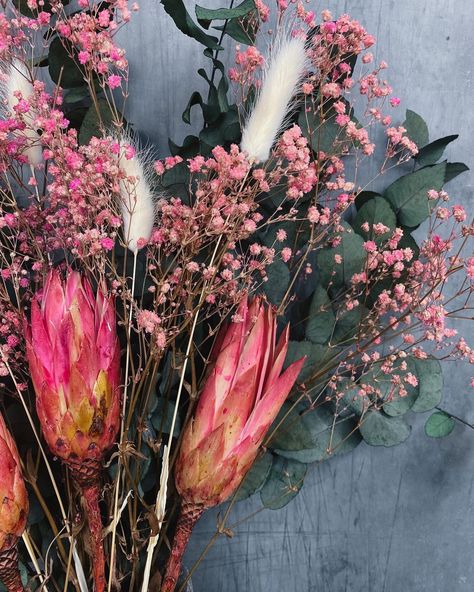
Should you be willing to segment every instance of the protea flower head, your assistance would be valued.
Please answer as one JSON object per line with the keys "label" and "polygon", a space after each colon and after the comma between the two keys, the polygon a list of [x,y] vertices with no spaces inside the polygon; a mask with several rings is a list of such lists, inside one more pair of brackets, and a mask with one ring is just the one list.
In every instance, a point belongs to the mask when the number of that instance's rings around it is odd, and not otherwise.
{"label": "protea flower head", "polygon": [[101,534],[102,526],[98,504],[101,463],[104,453],[115,441],[119,425],[120,407],[120,348],[116,330],[115,304],[112,297],[107,296],[103,287],[99,287],[95,296],[89,281],[78,272],[69,270],[64,282],[57,270],[52,270],[47,277],[43,292],[32,299],[30,324],[26,328],[27,354],[36,395],[36,406],[43,434],[51,451],[70,467],[72,475],[81,489],[86,506],[94,545],[94,568],[96,592],[102,592],[105,584],[103,552]]}
{"label": "protea flower head", "polygon": [[260,299],[256,297],[250,304],[244,299],[232,323],[221,330],[213,350],[211,365],[194,416],[185,429],[175,469],[175,480],[177,489],[182,498],[182,513],[178,522],[173,551],[167,567],[167,573],[162,591],[169,592],[173,590],[179,574],[179,564],[176,559],[184,550],[192,528],[203,510],[223,502],[237,489],[256,457],[266,434],[299,375],[304,359],[297,361],[282,372],[288,347],[289,327],[285,330],[276,343],[277,324],[275,311]]}
{"label": "protea flower head", "polygon": [[66,281],[62,281],[58,270],[52,270],[48,275],[42,295],[33,299],[31,306],[31,322],[26,332],[28,357],[32,378],[36,393],[36,405],[44,437],[53,453],[68,463],[86,465],[92,470],[108,448],[114,443],[119,425],[120,395],[120,351],[116,328],[114,301],[99,288],[95,296],[89,282],[77,271],[69,271]]}
{"label": "protea flower head", "polygon": [[0,414],[0,497],[2,501],[0,511],[0,578],[9,592],[20,592],[24,590],[18,569],[18,557],[17,544],[18,538],[22,535],[26,525],[28,510],[28,499],[26,489],[21,470],[20,459],[16,445],[5,424],[4,418]]}

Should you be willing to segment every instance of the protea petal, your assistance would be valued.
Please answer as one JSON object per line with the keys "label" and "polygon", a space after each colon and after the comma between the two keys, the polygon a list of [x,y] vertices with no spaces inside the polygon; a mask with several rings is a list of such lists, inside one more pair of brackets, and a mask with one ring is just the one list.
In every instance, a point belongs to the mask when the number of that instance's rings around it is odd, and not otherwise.
{"label": "protea petal", "polygon": [[305,358],[302,359],[290,365],[280,377],[270,385],[268,390],[257,405],[244,428],[241,438],[242,440],[254,434],[263,432],[263,436],[278,414],[281,407],[286,399],[298,376],[305,361]]}

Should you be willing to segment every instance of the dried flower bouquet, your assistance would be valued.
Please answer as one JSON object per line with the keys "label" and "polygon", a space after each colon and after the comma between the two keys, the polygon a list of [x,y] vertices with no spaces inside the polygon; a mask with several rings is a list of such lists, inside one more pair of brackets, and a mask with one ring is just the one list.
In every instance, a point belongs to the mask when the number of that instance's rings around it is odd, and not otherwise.
{"label": "dried flower bouquet", "polygon": [[[261,0],[244,0],[219,10],[195,6],[195,20],[180,0],[160,0],[179,30],[202,45],[210,67],[199,72],[209,86],[206,98],[194,91],[182,116],[187,124],[198,107],[203,117],[202,129],[179,146],[170,141],[170,155],[160,160],[142,149],[139,136],[124,116],[130,75],[125,54],[114,38],[139,7],[124,0],[81,0],[73,7],[57,0],[2,0],[0,18],[2,112],[0,120],[0,369],[2,393],[0,488],[4,499],[0,516],[0,578],[8,591],[112,591],[183,590],[196,566],[183,578],[182,557],[194,525],[206,508],[228,504],[211,543],[227,531],[232,505],[258,491],[263,507],[280,509],[300,492],[308,465],[354,449],[362,440],[371,445],[393,446],[407,440],[411,429],[405,414],[437,410],[426,420],[426,434],[437,438],[452,431],[454,419],[439,408],[443,388],[441,360],[462,359],[474,363],[472,348],[453,328],[451,319],[470,315],[474,281],[473,222],[461,206],[451,203],[443,186],[468,167],[441,159],[456,135],[430,141],[425,121],[409,110],[403,123],[393,124],[399,102],[385,78],[386,62],[374,63],[374,38],[350,16],[315,15],[307,2],[278,0],[273,8]],[[377,191],[364,176],[373,158],[379,158],[378,176],[391,171],[393,181]],[[234,66],[228,71],[221,60],[225,39],[236,41]],[[416,241],[412,233],[423,223],[424,238]],[[264,35],[270,39],[266,53],[258,49]]]}

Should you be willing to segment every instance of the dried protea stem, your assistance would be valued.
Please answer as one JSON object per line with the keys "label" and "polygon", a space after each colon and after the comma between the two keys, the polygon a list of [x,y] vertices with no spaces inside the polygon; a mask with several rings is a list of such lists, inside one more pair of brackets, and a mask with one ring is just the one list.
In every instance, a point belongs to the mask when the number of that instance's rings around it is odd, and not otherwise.
{"label": "dried protea stem", "polygon": [[106,586],[105,569],[105,560],[102,535],[103,528],[99,505],[99,501],[101,492],[100,482],[101,460],[94,458],[95,459],[72,460],[67,463],[71,470],[71,473],[81,492],[84,501],[91,538],[92,563],[95,592],[104,592]]}
{"label": "dried protea stem", "polygon": [[17,542],[15,541],[13,545],[9,548],[0,552],[0,580],[2,581],[8,592],[24,592],[24,588],[22,583],[18,565],[18,555]]}
{"label": "dried protea stem", "polygon": [[181,571],[182,558],[190,538],[191,533],[196,523],[204,511],[203,507],[190,504],[183,504],[180,511],[170,556],[167,563],[163,582],[161,592],[173,592],[178,581]]}

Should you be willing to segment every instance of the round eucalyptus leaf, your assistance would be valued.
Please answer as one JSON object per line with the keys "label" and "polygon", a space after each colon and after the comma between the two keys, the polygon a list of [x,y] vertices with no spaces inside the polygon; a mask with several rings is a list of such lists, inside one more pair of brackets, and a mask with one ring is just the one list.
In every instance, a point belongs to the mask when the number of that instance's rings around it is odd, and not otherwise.
{"label": "round eucalyptus leaf", "polygon": [[442,411],[437,411],[431,415],[428,419],[425,424],[425,432],[427,436],[434,438],[441,438],[449,435],[453,430],[455,426],[455,420],[451,416],[446,413]]}
{"label": "round eucalyptus leaf", "polygon": [[308,315],[308,320],[306,326],[306,337],[312,342],[318,344],[323,344],[327,343],[333,332],[335,323],[335,316],[332,308],[331,301],[326,291],[319,283],[315,290],[312,298]]}
{"label": "round eucalyptus leaf", "polygon": [[368,310],[364,305],[360,305],[350,310],[345,310],[340,316],[338,315],[331,342],[347,345],[349,343],[357,336],[361,323],[369,314]]}
{"label": "round eucalyptus leaf", "polygon": [[273,461],[268,477],[260,492],[261,500],[265,508],[272,509],[278,509],[282,508],[290,502],[299,492],[303,484],[307,469],[307,465],[291,459],[285,459],[275,454]]}
{"label": "round eucalyptus leaf", "polygon": [[[408,373],[415,375],[418,380],[417,372],[417,368],[414,363],[413,358],[406,358],[407,368],[407,372],[394,368],[394,372],[400,375],[403,382],[403,385],[407,392],[403,397],[397,393],[399,392],[391,393],[391,400],[383,405],[384,412],[391,416],[399,416],[404,414],[410,410],[416,402],[419,395],[419,384],[414,386],[404,381],[404,377]],[[390,380],[390,376],[385,376],[386,379]]]}
{"label": "round eucalyptus leaf", "polygon": [[[317,260],[321,283],[325,287],[332,286],[337,289],[341,288],[345,285],[351,285],[352,276],[356,273],[360,273],[364,268],[366,260],[366,253],[363,247],[364,239],[351,228],[348,224],[343,224],[346,231],[341,233],[340,238],[340,243],[335,247],[326,247],[319,251]],[[341,257],[341,262],[337,263],[337,257]]]}
{"label": "round eucalyptus leaf", "polygon": [[309,341],[289,341],[288,350],[285,362],[285,368],[294,362],[306,356],[306,360],[298,377],[299,382],[303,382],[320,374],[320,370],[337,354],[337,349],[328,347],[321,345],[312,343]]}
{"label": "round eucalyptus leaf", "polygon": [[411,409],[413,412],[425,412],[434,409],[441,402],[443,391],[443,377],[441,365],[437,359],[433,358],[422,359],[412,358],[416,371],[419,382],[419,394]]}
{"label": "round eucalyptus leaf", "polygon": [[250,470],[248,472],[234,497],[235,501],[240,501],[246,499],[261,489],[268,477],[272,464],[273,456],[268,452],[267,452],[256,459]]}
{"label": "round eucalyptus leaf", "polygon": [[306,408],[301,404],[295,405],[288,401],[283,404],[283,405],[277,417],[270,428],[268,433],[270,438],[268,442],[268,446],[273,449],[291,450],[297,451],[310,448],[315,444],[311,433],[305,422],[303,414]]}
{"label": "round eucalyptus leaf", "polygon": [[371,410],[362,418],[359,430],[363,439],[368,444],[374,446],[382,446],[389,447],[397,445],[405,441],[410,436],[411,428],[402,417],[390,417],[380,411],[375,410]]}
{"label": "round eucalyptus leaf", "polygon": [[266,268],[267,276],[267,281],[263,284],[263,289],[269,300],[272,304],[276,305],[280,304],[285,295],[290,283],[290,272],[286,264],[282,260],[276,259]]}

